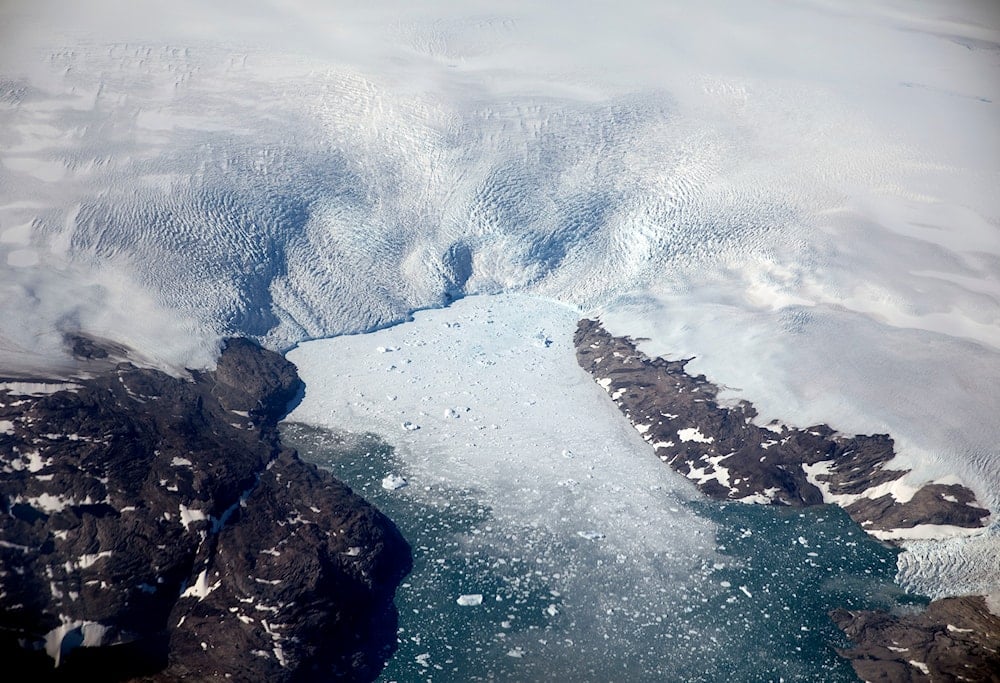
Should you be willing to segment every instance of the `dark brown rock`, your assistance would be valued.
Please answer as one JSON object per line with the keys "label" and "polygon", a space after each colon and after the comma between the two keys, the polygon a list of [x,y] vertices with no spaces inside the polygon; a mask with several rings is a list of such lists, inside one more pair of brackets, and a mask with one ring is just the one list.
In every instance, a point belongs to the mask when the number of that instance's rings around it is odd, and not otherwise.
{"label": "dark brown rock", "polygon": [[895,456],[893,438],[884,434],[851,436],[839,434],[825,424],[796,429],[785,426],[760,427],[752,422],[758,413],[747,400],[725,405],[718,400],[719,388],[701,375],[691,375],[684,369],[689,360],[651,359],[637,349],[634,339],[613,337],[595,320],[581,320],[575,336],[578,361],[611,395],[613,401],[640,432],[661,460],[694,481],[703,494],[719,499],[738,499],[794,506],[822,504],[824,497],[816,483],[826,486],[830,494],[863,496],[844,508],[869,531],[909,528],[925,524],[942,524],[971,528],[982,527],[990,511],[976,505],[973,493],[963,486],[932,484],[924,487],[907,502],[899,502],[889,495],[862,497],[877,486],[893,482],[908,472],[888,468],[887,463]]}
{"label": "dark brown rock", "polygon": [[916,614],[891,615],[884,612],[835,610],[830,616],[855,644],[853,648],[839,650],[840,654],[850,660],[859,677],[864,680],[893,682],[928,681],[955,682],[959,681],[1000,682],[1000,617],[990,611],[981,595],[936,600],[925,610]]}
{"label": "dark brown rock", "polygon": [[[746,400],[725,406],[718,401],[718,387],[701,375],[693,376],[684,371],[688,360],[651,359],[639,351],[633,339],[612,337],[597,321],[581,320],[575,338],[578,361],[607,390],[618,407],[650,443],[661,460],[693,480],[703,493],[717,499],[746,499],[780,505],[800,506],[823,503],[823,494],[813,481],[826,486],[830,494],[860,496],[844,509],[868,531],[912,528],[924,524],[981,528],[990,512],[977,505],[972,491],[959,485],[927,484],[903,504],[888,494],[865,497],[874,487],[896,481],[907,472],[886,467],[895,454],[890,435],[840,435],[825,424],[796,430],[782,425],[768,429],[752,424],[757,412]],[[1000,681],[1000,618],[988,611],[982,596],[937,600],[924,612],[905,615],[837,610],[830,615],[856,644],[855,648],[841,651],[864,681]]]}
{"label": "dark brown rock", "polygon": [[97,375],[61,389],[0,391],[0,587],[0,649],[9,665],[18,664],[42,679],[97,675],[102,681],[141,676],[170,679],[293,680],[374,680],[395,643],[394,589],[410,567],[409,547],[389,520],[328,474],[304,463],[280,445],[275,425],[302,386],[291,363],[244,340],[229,340],[215,370],[181,378],[123,363],[111,367],[89,342],[80,345],[81,355],[94,358]]}

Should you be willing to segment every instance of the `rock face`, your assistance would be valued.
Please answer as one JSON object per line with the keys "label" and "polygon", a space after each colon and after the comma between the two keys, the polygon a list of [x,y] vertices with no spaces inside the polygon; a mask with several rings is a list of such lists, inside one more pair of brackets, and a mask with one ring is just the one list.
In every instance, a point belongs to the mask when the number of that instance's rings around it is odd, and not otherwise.
{"label": "rock face", "polygon": [[150,680],[374,680],[395,645],[394,588],[411,567],[410,548],[390,521],[336,480],[281,447],[275,425],[302,386],[293,365],[245,340],[228,340],[216,370],[181,379],[126,363],[107,364],[108,353],[88,341],[72,341],[80,359],[102,369],[95,377],[63,384],[12,382],[0,384],[0,651],[9,666],[22,665],[44,679],[96,674],[100,681],[144,677]]}
{"label": "rock face", "polygon": [[868,681],[902,682],[928,680],[939,681],[1000,681],[1000,617],[990,612],[982,596],[969,596],[935,601],[924,611],[918,614],[894,616],[881,612],[835,610],[830,616],[857,646],[838,652],[850,660],[859,678]]}
{"label": "rock face", "polygon": [[[907,472],[885,466],[894,455],[893,442],[889,435],[843,436],[823,424],[798,430],[783,426],[760,427],[752,423],[757,414],[751,404],[719,405],[718,388],[703,376],[685,373],[686,361],[646,357],[631,339],[612,337],[597,321],[581,320],[575,336],[578,361],[606,391],[662,461],[692,480],[705,495],[718,499],[796,506],[836,502],[872,535],[889,540],[907,536],[907,532],[944,526],[971,529],[983,527],[990,513],[976,504],[971,490],[956,484],[929,483],[914,487],[901,481]],[[982,596],[935,600],[924,613],[896,617],[884,613],[835,611],[830,616],[858,646],[839,653],[850,660],[859,676],[865,681],[1000,681],[1000,618],[989,612]]]}
{"label": "rock face", "polygon": [[713,498],[796,506],[832,503],[840,505],[872,535],[889,540],[940,525],[970,529],[984,527],[990,511],[976,505],[973,491],[956,484],[907,485],[903,480],[908,471],[891,469],[885,465],[894,457],[893,440],[887,435],[842,436],[824,424],[796,430],[785,426],[760,427],[752,423],[757,414],[750,402],[742,401],[734,405],[721,405],[717,399],[719,389],[702,375],[693,376],[684,371],[688,361],[646,357],[631,339],[613,337],[594,320],[581,320],[574,338],[580,365],[590,372],[664,462],[693,481],[702,492]]}

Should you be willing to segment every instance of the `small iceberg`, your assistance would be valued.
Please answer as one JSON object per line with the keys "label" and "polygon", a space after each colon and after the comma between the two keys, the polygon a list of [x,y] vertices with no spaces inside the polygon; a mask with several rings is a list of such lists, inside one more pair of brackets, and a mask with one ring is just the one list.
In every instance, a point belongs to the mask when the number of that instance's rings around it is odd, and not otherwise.
{"label": "small iceberg", "polygon": [[404,477],[396,474],[390,474],[382,479],[381,485],[383,489],[393,491],[405,487],[408,483]]}

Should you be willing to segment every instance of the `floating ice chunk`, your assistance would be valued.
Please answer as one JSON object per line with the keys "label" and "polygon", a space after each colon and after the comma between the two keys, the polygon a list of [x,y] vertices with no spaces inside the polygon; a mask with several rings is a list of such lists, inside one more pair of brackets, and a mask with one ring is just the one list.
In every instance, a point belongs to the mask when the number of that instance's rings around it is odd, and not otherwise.
{"label": "floating ice chunk", "polygon": [[548,616],[553,617],[558,614],[558,607],[554,604],[549,604],[545,611]]}
{"label": "floating ice chunk", "polygon": [[403,429],[409,431],[415,431],[420,429],[420,426],[410,421],[405,421],[401,424]]}
{"label": "floating ice chunk", "polygon": [[524,650],[520,647],[515,647],[507,652],[507,656],[514,658],[523,658],[524,654],[525,654]]}
{"label": "floating ice chunk", "polygon": [[576,535],[590,541],[600,540],[605,538],[605,534],[595,531],[578,531]]}
{"label": "floating ice chunk", "polygon": [[923,674],[928,675],[930,674],[929,667],[924,663],[913,660],[909,660],[908,663],[921,671]]}
{"label": "floating ice chunk", "polygon": [[752,599],[752,595],[747,586],[739,586],[739,590],[744,593],[747,597],[751,597]]}
{"label": "floating ice chunk", "polygon": [[381,485],[384,490],[396,490],[404,487],[408,485],[407,480],[402,476],[395,474],[390,474],[382,479]]}
{"label": "floating ice chunk", "polygon": [[459,606],[478,606],[482,604],[483,600],[483,594],[464,594],[459,596],[456,601]]}
{"label": "floating ice chunk", "polygon": [[0,434],[14,434],[14,422],[7,420],[0,420]]}
{"label": "floating ice chunk", "polygon": [[192,466],[192,461],[186,458],[178,457],[174,457],[171,462],[171,465],[176,467],[187,466]]}

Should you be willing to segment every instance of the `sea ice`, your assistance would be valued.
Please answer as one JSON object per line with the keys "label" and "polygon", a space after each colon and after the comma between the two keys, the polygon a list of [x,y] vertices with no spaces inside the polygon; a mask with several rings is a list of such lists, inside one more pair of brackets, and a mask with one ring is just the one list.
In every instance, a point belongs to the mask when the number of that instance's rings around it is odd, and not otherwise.
{"label": "sea ice", "polygon": [[[682,478],[653,458],[648,446],[576,362],[572,336],[580,313],[571,307],[535,297],[500,295],[464,298],[446,309],[417,312],[414,322],[368,334],[305,342],[287,354],[307,384],[306,396],[287,419],[360,433],[371,431],[382,434],[392,444],[410,472],[428,482],[474,491],[499,516],[546,527],[566,536],[577,536],[580,521],[600,522],[608,544],[632,557],[658,551],[683,564],[706,551],[712,528],[697,516],[668,511],[674,501],[694,494]],[[381,372],[376,347],[392,347],[411,360],[404,377]],[[468,410],[460,420],[426,412],[427,399],[439,405],[464,405]],[[537,345],[537,327],[544,324],[550,345]],[[559,483],[569,479],[585,483],[570,490]],[[421,430],[397,429],[399,424],[415,426],[418,418]],[[460,326],[444,327],[443,321],[460,322]]]}
{"label": "sea ice", "polygon": [[[394,448],[393,461],[423,486],[407,488],[407,500],[439,511],[470,506],[484,523],[470,533],[448,539],[471,555],[493,557],[510,582],[504,592],[517,610],[520,599],[543,587],[546,594],[533,605],[534,614],[552,616],[549,606],[567,623],[593,624],[573,630],[575,650],[602,651],[609,645],[604,637],[640,620],[653,622],[662,613],[678,614],[679,606],[705,582],[698,568],[715,554],[715,527],[685,504],[700,495],[685,479],[658,461],[650,447],[576,361],[572,338],[580,313],[572,307],[521,294],[462,298],[447,309],[419,311],[411,322],[368,334],[305,342],[287,354],[306,383],[306,395],[287,420],[355,433],[376,432]],[[376,345],[393,346],[410,360],[405,375],[383,372]],[[509,632],[506,644],[518,657],[537,647]],[[439,406],[463,406],[461,420],[446,415]],[[401,422],[420,420],[417,432],[398,429]],[[544,327],[549,345],[537,344],[537,328]],[[459,561],[451,554],[429,560],[443,564]],[[555,603],[549,590],[573,598]],[[479,580],[497,581],[488,574]]]}

